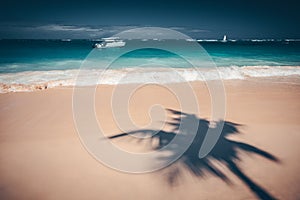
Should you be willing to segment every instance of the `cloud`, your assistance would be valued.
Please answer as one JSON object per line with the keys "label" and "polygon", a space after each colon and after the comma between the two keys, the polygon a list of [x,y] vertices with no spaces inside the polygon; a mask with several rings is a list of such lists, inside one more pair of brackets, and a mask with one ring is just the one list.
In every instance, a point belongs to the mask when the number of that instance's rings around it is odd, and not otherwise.
{"label": "cloud", "polygon": [[64,25],[50,24],[52,25],[47,25],[36,27],[34,28],[37,29],[49,31],[69,31],[90,32],[94,32],[103,31],[103,29],[99,28],[95,28],[86,26],[82,26],[68,25]]}
{"label": "cloud", "polygon": [[33,39],[31,38],[38,39],[52,39],[69,38],[73,39],[90,38],[95,38],[112,35],[123,30],[126,30],[126,27],[102,26],[75,25],[54,24],[40,25],[14,25],[0,24],[0,37],[5,38],[26,38]]}
{"label": "cloud", "polygon": [[[77,39],[97,39],[103,37],[108,37],[121,32],[124,31],[140,27],[135,25],[115,26],[110,26],[80,25],[58,24],[32,25],[22,25],[0,24],[0,38],[16,38],[39,39],[60,39],[64,38]],[[197,34],[208,32],[207,30],[197,29],[186,27],[167,27],[174,30],[179,31],[192,37],[193,37]]]}
{"label": "cloud", "polygon": [[207,32],[211,32],[209,30],[199,29],[191,29],[190,32],[195,33],[200,33]]}

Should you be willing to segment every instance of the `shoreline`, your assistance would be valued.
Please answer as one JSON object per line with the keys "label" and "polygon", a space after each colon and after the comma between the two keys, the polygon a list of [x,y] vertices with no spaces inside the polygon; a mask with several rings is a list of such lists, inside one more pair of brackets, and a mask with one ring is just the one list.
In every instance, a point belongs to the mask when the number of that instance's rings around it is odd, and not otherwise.
{"label": "shoreline", "polygon": [[[300,76],[298,75],[291,75],[289,76],[275,76],[269,77],[271,76],[263,77],[246,77],[243,79],[230,79],[212,80],[202,81],[204,80],[199,80],[179,82],[162,83],[156,82],[134,83],[120,83],[120,85],[126,85],[145,84],[149,84],[168,85],[184,83],[197,83],[197,82],[201,84],[206,82],[215,81],[224,82],[222,83],[238,81],[255,82],[281,83],[282,84],[291,84],[300,85]],[[64,89],[75,88],[76,86],[70,83],[68,85],[56,84],[52,85],[48,83],[36,84],[29,85],[25,84],[8,84],[0,83],[0,95],[8,93],[31,92],[47,90],[52,89]],[[119,84],[112,84],[102,83],[104,84],[90,85],[82,85],[76,87],[90,87],[109,86],[114,86]]]}

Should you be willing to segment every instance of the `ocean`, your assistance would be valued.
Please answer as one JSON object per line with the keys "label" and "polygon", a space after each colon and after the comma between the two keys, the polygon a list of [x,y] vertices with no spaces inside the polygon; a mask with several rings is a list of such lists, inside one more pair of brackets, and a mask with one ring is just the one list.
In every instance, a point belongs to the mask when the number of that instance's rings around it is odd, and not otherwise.
{"label": "ocean", "polygon": [[[47,87],[64,86],[74,85],[77,74],[83,63],[85,67],[87,80],[84,84],[89,85],[89,76],[99,76],[98,70],[103,70],[105,64],[108,60],[113,59],[110,55],[116,55],[121,48],[115,48],[97,49],[99,57],[95,60],[89,56],[91,52],[96,50],[91,47],[97,42],[90,40],[0,40],[0,92],[31,90],[33,85],[47,85]],[[250,77],[259,77],[300,76],[300,40],[284,40],[241,40],[224,42],[213,40],[203,40],[198,42],[205,50],[208,54],[210,61],[214,63],[218,70],[222,79],[244,79]],[[108,84],[115,84],[120,83],[120,77],[129,72],[136,71],[125,83],[146,82],[178,82],[172,74],[172,70],[166,70],[172,67],[178,73],[182,75],[184,80],[189,81],[202,80],[195,73],[194,68],[200,67],[206,81],[215,77],[210,69],[205,70],[205,62],[200,66],[192,66],[183,58],[171,52],[153,48],[144,48],[122,55],[119,59],[115,60],[106,74],[101,83]],[[203,60],[199,54],[191,51],[184,54],[194,59]],[[164,41],[155,41],[159,43]]]}

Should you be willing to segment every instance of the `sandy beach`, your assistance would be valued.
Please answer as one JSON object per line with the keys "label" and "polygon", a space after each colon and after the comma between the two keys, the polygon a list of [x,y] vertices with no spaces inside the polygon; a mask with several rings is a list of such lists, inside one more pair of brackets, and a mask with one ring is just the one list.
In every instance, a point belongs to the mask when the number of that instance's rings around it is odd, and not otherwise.
{"label": "sandy beach", "polygon": [[[243,80],[230,80],[224,81],[226,92],[226,121],[241,124],[237,127],[241,134],[227,136],[224,141],[238,141],[254,148],[247,151],[237,149],[239,160],[226,164],[211,160],[213,166],[221,173],[211,173],[212,169],[203,169],[201,175],[196,175],[187,167],[180,168],[182,174],[174,185],[167,181],[171,171],[167,168],[157,172],[144,174],[130,174],[117,171],[105,166],[92,157],[83,146],[78,136],[73,119],[72,106],[72,97],[73,89],[64,87],[31,92],[23,92],[0,94],[0,199],[122,199],[256,199],[264,197],[268,199],[281,199],[292,200],[300,198],[300,160],[299,156],[300,126],[300,83],[299,78],[286,78],[274,79],[254,78]],[[181,110],[175,97],[163,87],[155,85],[149,85],[140,89],[133,96],[129,105],[129,110],[133,119],[138,125],[143,126],[149,122],[148,108],[157,103],[164,107],[185,112],[190,111]],[[98,87],[96,94],[96,113],[105,133],[110,137],[121,132],[114,122],[110,105],[111,96],[114,86],[103,85]],[[201,119],[209,119],[211,110],[209,94],[204,82],[193,82],[192,85],[199,101],[200,112],[197,117]],[[138,151],[146,146],[133,141],[119,138],[113,141],[120,146]],[[181,83],[172,85],[180,90]],[[122,85],[124,92],[129,85]],[[226,179],[222,178],[222,174],[226,175]]]}

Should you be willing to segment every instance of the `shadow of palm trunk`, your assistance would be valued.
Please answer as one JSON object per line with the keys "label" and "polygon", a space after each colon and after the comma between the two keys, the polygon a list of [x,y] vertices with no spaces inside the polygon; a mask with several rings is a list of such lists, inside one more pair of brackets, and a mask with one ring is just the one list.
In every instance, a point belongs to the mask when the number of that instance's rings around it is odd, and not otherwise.
{"label": "shadow of palm trunk", "polygon": [[241,180],[245,183],[254,194],[261,199],[266,200],[273,200],[277,199],[275,198],[264,189],[253,181],[239,169],[235,163],[231,161],[228,162],[228,167],[231,171],[232,172]]}
{"label": "shadow of palm trunk", "polygon": [[[210,128],[210,122],[204,119],[197,118],[195,115],[184,113],[180,111],[167,109],[172,114],[171,121],[167,123],[172,126],[173,130],[169,132],[160,130],[143,129],[125,133],[122,133],[109,137],[109,139],[116,139],[125,137],[136,134],[140,134],[148,136],[145,140],[149,140],[150,144],[154,139],[158,140],[158,146],[152,148],[155,149],[161,149],[171,143],[172,140],[177,136],[182,137],[182,142],[190,131],[188,128],[189,124],[184,124],[191,119],[198,122],[198,127],[196,130],[195,136],[192,142],[185,152],[180,157],[180,158],[163,170],[167,170],[166,175],[167,181],[170,186],[175,185],[182,174],[181,170],[186,170],[196,177],[201,177],[205,174],[211,174],[221,179],[230,185],[231,182],[225,173],[216,167],[213,163],[218,162],[222,163],[236,176],[260,199],[269,200],[275,198],[262,187],[257,184],[249,177],[237,166],[236,162],[241,160],[239,156],[239,152],[245,152],[258,155],[275,162],[280,162],[277,158],[271,154],[252,145],[232,140],[228,138],[229,135],[238,134],[239,132],[238,127],[241,125],[227,121],[222,121],[216,122],[216,127],[221,124],[223,127],[219,138],[213,148],[205,158],[199,158],[199,152],[201,147]],[[169,157],[163,156],[157,159],[167,159],[171,156],[177,153],[180,144],[177,145],[179,146],[169,149]],[[179,129],[186,126],[187,130]]]}

